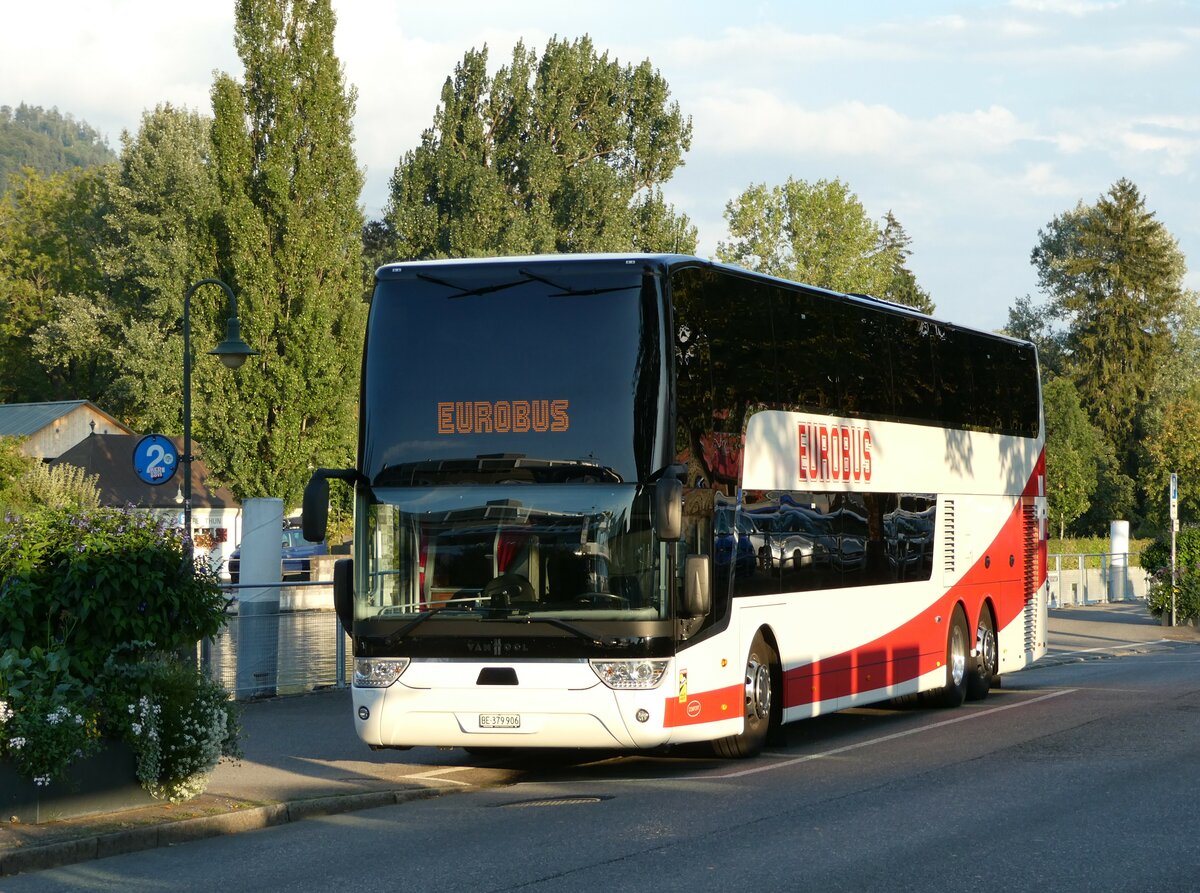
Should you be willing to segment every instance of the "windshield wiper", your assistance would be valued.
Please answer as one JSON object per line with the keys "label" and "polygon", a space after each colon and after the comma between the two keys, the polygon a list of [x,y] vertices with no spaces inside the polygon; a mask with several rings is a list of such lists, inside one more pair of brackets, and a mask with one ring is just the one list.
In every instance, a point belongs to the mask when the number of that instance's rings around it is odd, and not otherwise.
{"label": "windshield wiper", "polygon": [[521,285],[527,284],[531,280],[527,278],[486,286],[482,286],[472,289],[468,289],[454,283],[423,273],[416,273],[416,278],[444,287],[453,289],[460,293],[450,296],[454,298],[459,298],[473,296],[479,296],[504,290]]}
{"label": "windshield wiper", "polygon": [[591,296],[602,294],[640,288],[640,283],[636,285],[626,285],[602,288],[577,289],[562,285],[547,278],[523,269],[517,271],[530,280],[534,280],[558,289],[560,293],[549,295],[553,297]]}
{"label": "windshield wiper", "polygon": [[513,615],[503,618],[504,622],[529,624],[538,623],[544,623],[566,631],[595,645],[609,647],[621,644],[622,640],[614,638],[610,639],[603,639],[579,627],[558,618],[544,617],[535,617],[527,614]]}
{"label": "windshield wiper", "polygon": [[601,483],[623,483],[623,477],[612,468],[590,460],[533,459],[520,454],[484,454],[471,459],[432,459],[384,466],[372,482],[372,486],[406,486],[437,483],[455,483],[465,480],[485,482],[500,482],[509,480],[514,473],[530,477],[531,483],[572,483],[590,477]]}
{"label": "windshield wiper", "polygon": [[[384,638],[383,645],[391,645],[397,643],[407,636],[412,630],[433,616],[448,610],[453,610],[460,613],[464,612],[463,606],[459,605],[447,604],[419,613],[418,616],[399,629],[394,631]],[[470,609],[466,609],[465,613],[475,613]]]}

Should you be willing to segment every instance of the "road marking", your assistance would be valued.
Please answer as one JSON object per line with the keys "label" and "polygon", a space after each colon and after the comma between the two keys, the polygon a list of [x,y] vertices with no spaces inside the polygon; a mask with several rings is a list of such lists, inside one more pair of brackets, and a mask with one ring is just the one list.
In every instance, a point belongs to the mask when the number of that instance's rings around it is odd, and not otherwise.
{"label": "road marking", "polygon": [[766,765],[728,773],[681,778],[676,780],[703,780],[739,778],[826,758],[963,722],[977,719],[1020,707],[1024,707],[1074,692],[1078,689],[1068,689],[1045,694],[1030,700],[1020,701],[976,712],[972,712],[925,726],[898,732],[818,753],[801,756]]}
{"label": "road marking", "polygon": [[1132,647],[1142,645],[1155,645],[1169,643],[1175,641],[1170,639],[1160,639],[1155,641],[1145,642],[1131,642],[1120,644],[1100,646],[1094,648],[1067,652],[1048,651],[1046,656],[1051,657],[1069,657],[1075,655],[1089,654],[1101,651],[1111,650]]}
{"label": "road marking", "polygon": [[443,783],[464,786],[471,786],[471,782],[466,782],[440,777],[451,773],[466,771],[478,767],[468,766],[452,766],[435,769],[424,772],[400,776],[402,780],[417,779],[436,781]]}

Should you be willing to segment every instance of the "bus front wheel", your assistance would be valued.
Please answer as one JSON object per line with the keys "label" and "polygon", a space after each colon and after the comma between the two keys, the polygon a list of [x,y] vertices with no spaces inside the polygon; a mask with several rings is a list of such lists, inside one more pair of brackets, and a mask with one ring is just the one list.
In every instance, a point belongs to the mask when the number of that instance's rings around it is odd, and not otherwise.
{"label": "bus front wheel", "polygon": [[745,758],[757,755],[764,748],[777,709],[776,700],[780,679],[778,667],[778,657],[760,630],[753,640],[746,662],[744,678],[744,727],[742,733],[713,741],[713,748],[716,755],[725,758]]}

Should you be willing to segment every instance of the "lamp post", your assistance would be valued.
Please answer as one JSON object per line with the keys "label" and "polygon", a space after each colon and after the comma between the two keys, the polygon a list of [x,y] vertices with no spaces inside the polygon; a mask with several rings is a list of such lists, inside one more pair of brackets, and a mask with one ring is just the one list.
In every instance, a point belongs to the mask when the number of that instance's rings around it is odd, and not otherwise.
{"label": "lamp post", "polygon": [[205,285],[217,285],[224,290],[229,300],[230,315],[227,321],[226,338],[210,354],[218,356],[229,369],[238,369],[249,356],[258,354],[240,338],[240,321],[237,314],[237,300],[231,288],[220,279],[207,278],[197,282],[188,288],[184,295],[183,332],[184,351],[183,360],[184,377],[183,382],[183,483],[184,528],[189,558],[192,552],[191,498],[192,494],[191,455],[191,381],[190,314],[190,300],[194,291]]}

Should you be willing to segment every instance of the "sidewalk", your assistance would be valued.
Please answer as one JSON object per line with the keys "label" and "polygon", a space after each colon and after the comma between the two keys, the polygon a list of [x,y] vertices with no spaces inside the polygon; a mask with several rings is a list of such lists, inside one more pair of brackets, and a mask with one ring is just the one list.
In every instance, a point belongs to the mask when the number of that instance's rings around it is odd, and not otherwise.
{"label": "sidewalk", "polygon": [[[0,877],[224,834],[256,829],[312,817],[388,805],[474,787],[504,784],[517,771],[474,759],[466,766],[461,750],[369,751],[354,733],[350,691],[331,691],[246,703],[243,713],[243,760],[216,767],[207,793],[181,805],[170,804],[41,825],[0,823]],[[1138,602],[1050,610],[1048,653],[1037,666],[1060,664],[1152,649],[1180,641],[1200,644],[1200,630],[1193,627],[1164,627]]]}

